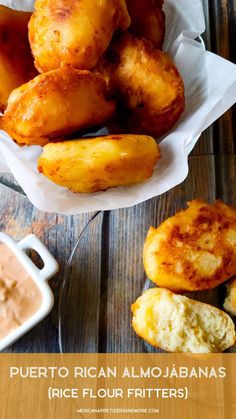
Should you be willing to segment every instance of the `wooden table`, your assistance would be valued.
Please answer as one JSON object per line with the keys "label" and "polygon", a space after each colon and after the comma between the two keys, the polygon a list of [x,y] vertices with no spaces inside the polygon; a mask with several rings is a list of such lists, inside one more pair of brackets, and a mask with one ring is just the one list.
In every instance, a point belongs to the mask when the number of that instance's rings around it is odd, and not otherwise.
{"label": "wooden table", "polygon": [[[233,108],[204,133],[189,159],[189,175],[185,182],[162,196],[148,201],[132,208],[103,213],[96,218],[82,242],[73,264],[66,294],[62,304],[63,310],[62,326],[64,346],[64,350],[82,352],[146,352],[145,343],[135,335],[130,324],[131,320],[130,305],[141,293],[145,282],[145,276],[142,264],[142,247],[149,225],[157,225],[183,207],[188,200],[198,197],[211,202],[218,198],[223,199],[226,203],[236,205],[236,109]],[[18,240],[32,232],[41,238],[58,260],[60,267],[60,273],[52,279],[51,283],[55,296],[55,306],[50,315],[33,330],[11,347],[8,351],[17,352],[59,352],[58,339],[58,303],[65,265],[77,237],[93,214],[78,216],[63,216],[41,212],[34,208],[27,198],[3,186],[0,186],[0,228]],[[205,37],[207,48],[236,63],[236,2],[232,0],[203,0],[207,26]],[[222,307],[224,295],[224,285],[215,290],[195,296]]]}

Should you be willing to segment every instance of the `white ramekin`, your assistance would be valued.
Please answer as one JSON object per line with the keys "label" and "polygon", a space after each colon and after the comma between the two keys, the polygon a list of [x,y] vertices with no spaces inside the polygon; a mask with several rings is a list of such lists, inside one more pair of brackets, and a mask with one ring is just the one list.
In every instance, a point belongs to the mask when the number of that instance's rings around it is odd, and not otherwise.
{"label": "white ramekin", "polygon": [[[0,351],[1,351],[13,343],[32,328],[44,318],[45,318],[52,308],[54,303],[54,298],[50,287],[47,282],[58,270],[58,264],[57,262],[45,246],[33,233],[29,235],[19,242],[17,242],[5,233],[0,232],[0,243],[4,243],[9,247],[26,270],[31,278],[34,280],[42,294],[42,302],[41,306],[34,315],[25,321],[22,325],[15,329],[2,339],[0,339]],[[43,260],[44,266],[41,270],[37,268],[27,254],[26,251],[31,249],[35,250]]]}

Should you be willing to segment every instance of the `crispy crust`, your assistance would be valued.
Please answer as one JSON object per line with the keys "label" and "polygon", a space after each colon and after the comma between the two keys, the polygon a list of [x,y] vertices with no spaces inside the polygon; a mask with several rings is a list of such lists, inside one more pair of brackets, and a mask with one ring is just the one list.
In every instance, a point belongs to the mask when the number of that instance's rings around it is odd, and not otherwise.
{"label": "crispy crust", "polygon": [[33,58],[31,54],[28,38],[28,24],[31,14],[29,13],[16,11],[0,5],[0,85],[0,112],[4,111],[7,105],[8,98],[12,90],[24,83],[37,74],[33,64]]}
{"label": "crispy crust", "polygon": [[125,30],[130,24],[130,18],[126,7],[125,0],[102,0],[94,2],[90,0],[36,0],[35,5],[35,10],[29,24],[29,38],[33,54],[35,58],[35,64],[39,72],[44,72],[54,69],[59,68],[62,63],[70,64],[79,69],[90,69],[96,65],[98,60],[108,47],[113,35],[114,31],[119,28]]}
{"label": "crispy crust", "polygon": [[103,76],[108,86],[110,92],[118,100],[120,112],[120,122],[125,130],[131,132],[158,137],[168,132],[179,119],[185,107],[184,86],[182,79],[177,69],[167,54],[161,51],[153,49],[152,45],[146,41],[137,39],[126,33],[113,42],[106,58],[101,60],[96,71]]}
{"label": "crispy crust", "polygon": [[165,15],[162,9],[163,5],[163,1],[149,0],[126,0],[128,9],[131,19],[131,25],[129,30],[135,37],[139,38],[143,38],[153,43],[154,47],[158,49],[162,49],[163,44],[165,35]]}
{"label": "crispy crust", "polygon": [[49,144],[44,147],[43,153],[39,159],[38,165],[39,171],[55,183],[68,188],[75,192],[94,192],[107,189],[113,187],[134,184],[142,182],[152,176],[154,166],[160,157],[159,147],[151,137],[130,135],[114,135],[112,136],[100,137],[89,139],[82,139],[53,144]]}
{"label": "crispy crust", "polygon": [[223,202],[219,201],[212,205],[207,204],[200,200],[194,200],[188,204],[189,208],[180,212],[162,223],[157,229],[151,227],[147,236],[144,247],[144,266],[147,274],[152,281],[159,285],[178,292],[187,290],[192,291],[211,289],[217,286],[236,274],[236,210],[227,206]]}
{"label": "crispy crust", "polygon": [[106,86],[102,78],[88,71],[84,71],[76,70],[69,66],[65,65],[58,69],[39,75],[34,79],[12,92],[9,101],[8,106],[2,119],[2,126],[14,140],[21,144],[33,145],[31,144],[43,145],[53,140],[62,138],[74,132],[86,129],[94,126],[103,125],[111,116],[115,110],[115,105],[113,101],[106,101]]}

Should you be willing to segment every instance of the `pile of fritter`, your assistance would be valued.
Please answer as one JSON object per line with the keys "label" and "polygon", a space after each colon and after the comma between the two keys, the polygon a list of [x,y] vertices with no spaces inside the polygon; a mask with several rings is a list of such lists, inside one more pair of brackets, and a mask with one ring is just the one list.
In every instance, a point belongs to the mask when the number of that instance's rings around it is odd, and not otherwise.
{"label": "pile of fritter", "polygon": [[150,227],[144,246],[143,256],[146,275],[159,287],[150,289],[143,294],[132,306],[133,318],[132,324],[137,334],[151,344],[167,351],[176,352],[204,353],[221,352],[234,345],[236,338],[234,323],[229,315],[213,306],[189,298],[179,294],[191,291],[194,299],[193,292],[213,289],[226,282],[227,293],[223,308],[234,317],[236,313],[236,209],[220,201],[210,204],[198,199],[188,203],[188,208],[179,212],[167,219],[156,228]]}
{"label": "pile of fritter", "polygon": [[[50,143],[50,161],[43,156],[48,155],[48,149],[43,151],[39,166],[40,171],[56,183],[77,192],[94,192],[112,187],[143,182],[152,176],[153,170],[160,156],[159,146],[155,140],[172,129],[184,110],[184,86],[181,76],[170,58],[162,49],[165,32],[165,15],[163,11],[163,0],[36,0],[33,14],[17,12],[0,5],[0,109],[3,113],[0,125],[19,145],[39,145],[44,146]],[[82,152],[80,140],[83,135],[104,126],[108,127],[112,135],[106,137],[106,141],[101,137],[94,139],[86,138],[86,153]],[[140,165],[140,149],[145,151]],[[98,141],[100,143],[99,158],[97,158]],[[112,174],[107,182],[107,173]],[[146,140],[146,148],[142,145]],[[43,166],[47,160],[47,167]],[[127,140],[129,149],[127,153]],[[92,185],[89,179],[93,179]]]}

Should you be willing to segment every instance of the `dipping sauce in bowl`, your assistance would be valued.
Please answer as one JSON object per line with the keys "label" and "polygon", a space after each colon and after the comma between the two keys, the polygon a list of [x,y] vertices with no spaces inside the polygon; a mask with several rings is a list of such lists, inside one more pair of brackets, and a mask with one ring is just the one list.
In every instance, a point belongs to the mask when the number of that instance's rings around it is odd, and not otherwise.
{"label": "dipping sauce in bowl", "polygon": [[37,312],[42,304],[42,294],[35,281],[31,278],[26,270],[11,249],[5,243],[0,243],[0,339],[5,337],[11,332],[19,327]]}

